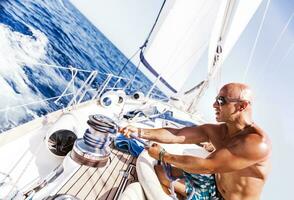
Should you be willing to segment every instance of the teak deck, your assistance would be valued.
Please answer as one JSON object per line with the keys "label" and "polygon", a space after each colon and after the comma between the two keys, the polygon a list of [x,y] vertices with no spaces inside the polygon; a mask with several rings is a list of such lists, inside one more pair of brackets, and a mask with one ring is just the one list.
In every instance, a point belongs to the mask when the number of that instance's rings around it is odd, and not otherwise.
{"label": "teak deck", "polygon": [[94,168],[83,165],[76,172],[57,193],[60,194],[69,194],[77,197],[82,200],[113,200],[118,199],[121,193],[125,190],[126,186],[133,182],[137,181],[136,167],[135,166],[136,160],[137,159],[126,153],[121,152],[113,148],[110,157],[110,161],[105,167],[99,168]]}

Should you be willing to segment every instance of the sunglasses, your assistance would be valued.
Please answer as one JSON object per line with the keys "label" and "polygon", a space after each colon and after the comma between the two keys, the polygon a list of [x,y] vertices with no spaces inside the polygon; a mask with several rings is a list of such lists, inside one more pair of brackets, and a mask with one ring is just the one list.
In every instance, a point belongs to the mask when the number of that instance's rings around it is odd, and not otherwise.
{"label": "sunglasses", "polygon": [[251,102],[247,100],[235,99],[230,99],[223,96],[217,96],[216,99],[217,104],[220,106],[222,106],[228,103],[233,102],[246,102],[250,103]]}

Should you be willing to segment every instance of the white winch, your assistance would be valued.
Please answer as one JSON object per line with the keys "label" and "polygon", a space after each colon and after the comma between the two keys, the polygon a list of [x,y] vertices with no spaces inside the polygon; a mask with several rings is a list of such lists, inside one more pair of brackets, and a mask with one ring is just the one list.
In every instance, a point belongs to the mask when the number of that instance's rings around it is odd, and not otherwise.
{"label": "white winch", "polygon": [[103,115],[90,115],[88,122],[89,128],[85,132],[83,138],[77,139],[72,150],[71,155],[72,159],[78,163],[89,166],[94,167],[102,167],[106,165],[109,158],[110,152],[110,146],[111,138],[115,136],[118,130],[117,124],[110,118]]}

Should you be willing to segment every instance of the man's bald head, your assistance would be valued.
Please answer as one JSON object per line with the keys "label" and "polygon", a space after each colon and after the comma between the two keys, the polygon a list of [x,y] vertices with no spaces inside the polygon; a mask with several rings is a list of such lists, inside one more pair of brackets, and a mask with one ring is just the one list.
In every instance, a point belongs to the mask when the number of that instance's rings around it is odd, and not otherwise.
{"label": "man's bald head", "polygon": [[244,100],[248,101],[252,103],[253,99],[253,94],[249,86],[245,84],[239,83],[230,83],[223,86],[220,91],[220,92],[225,94],[223,95],[231,99],[235,99]]}

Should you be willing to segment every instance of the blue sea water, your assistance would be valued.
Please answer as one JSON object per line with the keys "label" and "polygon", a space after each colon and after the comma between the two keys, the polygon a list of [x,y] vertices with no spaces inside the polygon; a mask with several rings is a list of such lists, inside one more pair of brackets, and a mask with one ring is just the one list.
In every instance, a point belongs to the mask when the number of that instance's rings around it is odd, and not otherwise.
{"label": "blue sea water", "polygon": [[[8,0],[4,1],[0,1],[0,111],[0,132],[4,131],[33,119],[37,117],[62,108],[69,102],[72,96],[64,97],[57,104],[50,100],[36,104],[32,102],[59,96],[66,87],[72,76],[71,71],[64,69],[45,67],[39,63],[62,66],[66,67],[71,66],[81,69],[90,70],[97,70],[102,73],[109,73],[117,75],[128,60],[121,51],[117,48],[67,0],[52,0],[48,1],[38,0]],[[129,62],[120,76],[130,78],[137,72],[135,78],[140,84],[127,88],[129,94],[139,89],[146,93],[151,86],[151,82],[139,71],[141,70],[136,71],[136,66]],[[78,72],[74,85],[76,89],[80,87],[90,72]],[[99,87],[107,75],[99,74],[92,84],[93,87]],[[124,86],[127,81],[121,80],[117,86]],[[91,98],[92,93],[87,93],[84,101]],[[117,79],[112,79],[111,86],[115,83]]]}

